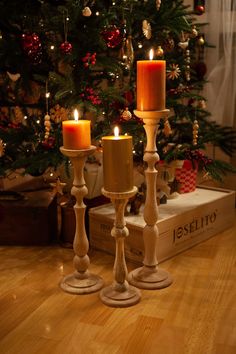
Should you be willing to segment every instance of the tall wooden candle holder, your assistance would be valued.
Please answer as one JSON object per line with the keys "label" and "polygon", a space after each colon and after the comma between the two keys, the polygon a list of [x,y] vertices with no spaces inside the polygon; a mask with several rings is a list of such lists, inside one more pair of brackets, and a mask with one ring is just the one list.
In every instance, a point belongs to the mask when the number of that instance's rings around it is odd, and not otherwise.
{"label": "tall wooden candle holder", "polygon": [[89,155],[93,154],[96,149],[96,146],[90,146],[90,148],[82,150],[71,150],[61,147],[60,150],[64,155],[70,158],[74,168],[74,175],[73,186],[70,193],[76,198],[76,204],[74,205],[74,209],[76,221],[76,227],[73,247],[75,255],[73,260],[75,272],[63,278],[60,284],[61,287],[64,291],[75,294],[86,294],[95,292],[101,289],[103,285],[103,279],[97,275],[89,273],[88,269],[90,262],[90,260],[87,254],[89,249],[89,244],[86,233],[84,220],[86,207],[83,201],[84,196],[88,193],[84,178],[84,167],[86,159]]}
{"label": "tall wooden candle holder", "polygon": [[100,295],[101,301],[105,304],[109,306],[116,307],[126,307],[134,305],[140,301],[141,295],[139,290],[132,286],[130,286],[126,279],[127,277],[127,270],[124,251],[124,239],[128,236],[129,232],[125,224],[124,215],[124,211],[129,198],[135,195],[137,191],[136,186],[131,191],[119,193],[111,192],[102,189],[102,193],[107,197],[111,199],[115,209],[115,217],[114,226],[111,231],[111,236],[115,237],[116,243],[116,253],[114,266],[113,271],[114,277],[114,281],[112,285],[106,287],[101,290]]}
{"label": "tall wooden candle holder", "polygon": [[145,170],[146,184],[147,189],[146,192],[146,199],[144,209],[144,219],[146,223],[143,231],[144,249],[145,251],[144,256],[143,267],[135,269],[134,271],[130,272],[128,279],[131,284],[139,288],[148,289],[158,289],[166,287],[172,283],[172,279],[168,272],[159,268],[156,253],[158,232],[158,228],[156,224],[158,219],[158,208],[156,194],[156,182],[157,172],[155,165],[159,160],[159,156],[157,152],[156,141],[157,132],[160,119],[168,116],[169,110],[165,109],[160,111],[142,111],[136,110],[134,111],[135,115],[142,119],[144,123],[144,128],[146,132],[147,142],[143,160],[147,163],[147,169]]}

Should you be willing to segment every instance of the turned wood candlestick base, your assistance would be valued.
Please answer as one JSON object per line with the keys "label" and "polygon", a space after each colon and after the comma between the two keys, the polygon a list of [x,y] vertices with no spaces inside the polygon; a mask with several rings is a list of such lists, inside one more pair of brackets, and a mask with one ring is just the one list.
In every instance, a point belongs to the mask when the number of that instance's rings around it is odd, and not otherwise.
{"label": "turned wood candlestick base", "polygon": [[84,220],[86,207],[83,201],[84,196],[88,193],[84,178],[84,168],[85,162],[88,156],[94,153],[96,149],[95,145],[85,150],[71,150],[61,147],[60,151],[71,160],[74,168],[74,175],[73,186],[70,193],[76,198],[76,204],[74,205],[74,209],[76,221],[76,227],[73,247],[75,255],[73,260],[75,272],[64,277],[60,284],[61,287],[64,291],[75,294],[86,294],[95,292],[101,289],[103,285],[103,280],[99,275],[92,274],[88,271],[90,260],[87,254],[89,249],[89,245],[85,229],[85,224]]}
{"label": "turned wood candlestick base", "polygon": [[125,260],[124,247],[124,239],[128,236],[129,232],[125,224],[124,215],[124,211],[129,198],[135,195],[137,191],[136,186],[131,191],[119,193],[113,193],[102,189],[102,193],[107,197],[111,199],[115,209],[115,217],[114,226],[111,232],[111,236],[115,237],[116,243],[116,253],[114,266],[113,271],[114,277],[114,281],[112,285],[106,287],[101,290],[100,295],[101,301],[105,304],[109,306],[116,307],[126,307],[134,305],[139,302],[141,297],[140,290],[130,285],[129,284],[126,279],[127,277],[127,269]]}
{"label": "turned wood candlestick base", "polygon": [[156,254],[157,244],[157,238],[159,234],[157,225],[158,215],[158,208],[156,194],[156,182],[157,172],[155,165],[159,160],[159,156],[157,152],[156,143],[156,139],[159,122],[161,118],[165,118],[168,114],[170,110],[166,109],[161,111],[134,111],[135,115],[143,119],[147,138],[147,145],[145,151],[143,160],[147,163],[147,169],[145,170],[146,184],[147,189],[146,194],[146,199],[144,209],[144,219],[146,224],[143,230],[144,250],[144,259],[143,264],[145,265],[129,273],[128,279],[131,284],[139,288],[148,289],[160,289],[169,286],[172,282],[172,278],[168,272],[159,268]]}

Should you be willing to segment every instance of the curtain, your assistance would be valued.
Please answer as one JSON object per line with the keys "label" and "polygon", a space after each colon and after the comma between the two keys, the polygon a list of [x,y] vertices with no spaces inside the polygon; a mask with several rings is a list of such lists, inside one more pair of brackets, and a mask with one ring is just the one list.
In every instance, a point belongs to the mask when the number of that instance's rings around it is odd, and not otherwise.
{"label": "curtain", "polygon": [[206,0],[206,19],[209,24],[207,27],[207,41],[211,44],[215,46],[215,48],[208,48],[206,52],[206,61],[208,69],[207,79],[209,82],[206,86],[205,94],[208,101],[207,108],[212,113],[212,119],[218,123],[227,126],[236,126],[236,0]]}

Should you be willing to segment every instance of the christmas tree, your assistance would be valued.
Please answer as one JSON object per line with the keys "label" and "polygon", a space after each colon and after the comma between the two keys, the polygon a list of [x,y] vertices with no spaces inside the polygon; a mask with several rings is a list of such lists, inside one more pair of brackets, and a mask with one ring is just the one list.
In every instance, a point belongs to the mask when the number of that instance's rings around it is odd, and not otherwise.
{"label": "christmas tree", "polygon": [[132,134],[134,141],[134,160],[142,161],[145,136],[142,123],[132,112],[136,107],[136,60],[146,59],[150,48],[153,48],[157,59],[165,59],[167,64],[166,83],[167,108],[171,110],[169,121],[161,121],[157,142],[160,158],[168,161],[187,158],[198,162],[199,167],[216,179],[221,179],[222,174],[234,168],[225,162],[210,159],[203,153],[207,143],[211,143],[219,147],[230,156],[236,148],[236,134],[231,128],[218,126],[211,118],[206,108],[206,101],[201,92],[205,83],[206,65],[204,61],[204,48],[209,45],[203,31],[202,25],[197,24],[196,17],[204,11],[204,2],[195,1],[195,11],[184,5],[184,0],[145,0],[141,1],[129,0],[116,1],[102,0],[93,1],[65,0],[42,0],[24,1],[19,12],[17,0],[1,0],[0,6],[0,176],[6,176],[11,170],[22,169],[24,173],[39,175],[51,168],[55,169],[66,161],[58,149],[62,144],[61,124],[63,120],[70,119],[75,108],[79,110],[81,117],[91,118],[94,143],[98,145],[102,135],[111,134],[113,125],[119,125],[124,133]]}

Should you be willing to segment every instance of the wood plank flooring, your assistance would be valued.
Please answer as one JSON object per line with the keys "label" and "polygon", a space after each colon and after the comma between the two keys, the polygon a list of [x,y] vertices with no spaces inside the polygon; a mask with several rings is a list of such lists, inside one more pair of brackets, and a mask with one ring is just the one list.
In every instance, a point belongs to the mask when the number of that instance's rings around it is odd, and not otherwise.
{"label": "wood plank flooring", "polygon": [[[142,290],[142,298],[140,304],[127,308],[111,308],[102,304],[97,293],[86,295],[71,295],[62,291],[58,285],[63,276],[72,272],[73,250],[63,248],[59,246],[41,247],[0,247],[0,353],[5,354],[101,354],[118,354],[122,353],[149,354],[236,354],[236,225],[234,227],[159,265],[172,273],[175,282],[168,288],[154,291]],[[107,285],[112,282],[113,257],[101,252],[90,250],[90,271],[102,275]],[[134,268],[134,264],[127,263],[129,271]]]}

